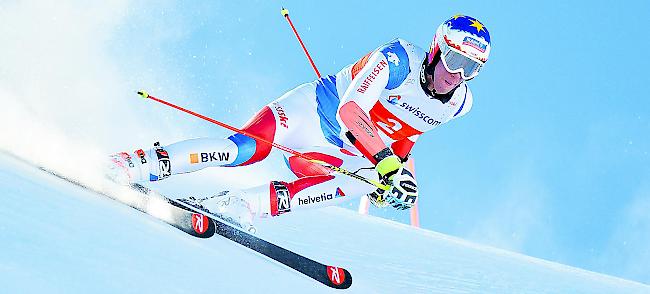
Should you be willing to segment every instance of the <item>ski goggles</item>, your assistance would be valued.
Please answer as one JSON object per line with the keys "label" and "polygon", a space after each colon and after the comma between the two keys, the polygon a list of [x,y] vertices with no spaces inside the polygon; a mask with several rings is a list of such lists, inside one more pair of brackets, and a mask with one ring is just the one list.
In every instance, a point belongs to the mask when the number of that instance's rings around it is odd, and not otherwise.
{"label": "ski goggles", "polygon": [[482,66],[482,64],[452,49],[448,46],[441,46],[441,59],[446,70],[451,73],[461,73],[463,79],[468,80],[477,76]]}

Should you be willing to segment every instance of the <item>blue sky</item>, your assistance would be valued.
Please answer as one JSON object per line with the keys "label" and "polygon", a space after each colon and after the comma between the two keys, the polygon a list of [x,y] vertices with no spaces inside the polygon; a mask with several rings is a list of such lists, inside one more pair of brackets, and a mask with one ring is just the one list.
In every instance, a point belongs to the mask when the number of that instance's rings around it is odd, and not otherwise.
{"label": "blue sky", "polygon": [[[228,132],[160,107],[132,102],[133,91],[141,88],[212,117],[240,126],[260,107],[300,84],[316,78],[279,9],[285,5],[322,74],[331,74],[380,45],[398,36],[427,48],[438,24],[457,13],[475,16],[491,31],[493,49],[489,62],[480,75],[469,83],[476,99],[469,115],[424,135],[413,149],[421,188],[421,223],[424,228],[562,263],[650,283],[650,138],[650,107],[646,69],[650,68],[648,30],[650,7],[647,1],[627,1],[623,4],[604,1],[527,2],[515,1],[376,1],[371,3],[284,1],[270,1],[178,3],[170,1],[118,2],[96,6],[80,1],[62,1],[53,7],[28,2],[2,4],[0,14],[18,26],[7,26],[0,31],[14,41],[4,48],[6,59],[0,64],[1,90],[21,98],[32,110],[56,105],[33,92],[55,93],[72,101],[73,109],[104,114],[85,119],[83,125],[64,117],[67,112],[43,114],[72,134],[115,148],[146,146],[161,137],[170,141],[201,136],[226,136]],[[373,213],[405,222],[406,215],[386,210]],[[89,124],[102,129],[90,138],[80,130]],[[105,123],[116,111],[124,115],[109,128]],[[130,116],[142,116],[151,124],[134,123]]]}

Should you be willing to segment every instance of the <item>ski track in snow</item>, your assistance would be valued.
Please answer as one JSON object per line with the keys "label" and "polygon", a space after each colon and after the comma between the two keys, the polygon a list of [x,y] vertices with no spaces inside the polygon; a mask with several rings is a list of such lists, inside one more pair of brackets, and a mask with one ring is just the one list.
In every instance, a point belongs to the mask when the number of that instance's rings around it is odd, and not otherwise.
{"label": "ski track in snow", "polygon": [[347,290],[334,290],[321,285],[284,266],[218,236],[207,239],[194,238],[152,217],[118,202],[71,184],[8,156],[0,153],[0,258],[0,292],[8,293],[328,293],[339,291],[354,293],[650,293],[650,286],[476,244],[434,232],[419,229],[337,207],[298,212],[273,219],[264,219],[258,222],[258,236],[318,261],[347,268],[353,276],[353,286]]}

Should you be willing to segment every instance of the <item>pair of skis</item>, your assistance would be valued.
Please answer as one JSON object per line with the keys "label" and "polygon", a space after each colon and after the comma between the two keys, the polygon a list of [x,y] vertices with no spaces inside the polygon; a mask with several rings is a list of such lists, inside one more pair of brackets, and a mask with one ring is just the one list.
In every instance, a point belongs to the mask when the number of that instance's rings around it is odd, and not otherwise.
{"label": "pair of skis", "polygon": [[350,287],[352,282],[351,274],[344,268],[326,265],[269,242],[243,231],[231,224],[224,216],[204,211],[199,208],[192,206],[181,200],[170,199],[139,184],[132,184],[131,188],[148,196],[164,199],[171,205],[173,217],[171,221],[164,220],[171,225],[193,236],[201,238],[209,238],[216,234],[242,245],[285,265],[327,286],[338,289],[345,289]]}
{"label": "pair of skis", "polygon": [[[172,226],[193,236],[200,238],[209,238],[217,234],[287,266],[324,285],[337,289],[348,289],[352,283],[352,278],[350,272],[344,268],[326,265],[257,237],[241,230],[230,224],[224,216],[203,211],[184,202],[161,195],[139,184],[132,184],[127,191],[133,191],[141,197],[137,201],[128,203],[114,196],[94,188],[49,169],[42,167],[37,168],[82,188],[124,203],[140,211],[149,214],[146,207],[154,201],[164,201],[169,213],[166,217],[160,219]],[[31,164],[21,158],[15,157],[26,163]]]}

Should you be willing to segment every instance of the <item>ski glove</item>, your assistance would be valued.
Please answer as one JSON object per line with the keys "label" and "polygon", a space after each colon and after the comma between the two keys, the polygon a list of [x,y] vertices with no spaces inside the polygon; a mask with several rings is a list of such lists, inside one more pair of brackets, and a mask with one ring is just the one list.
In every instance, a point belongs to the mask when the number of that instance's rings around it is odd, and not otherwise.
{"label": "ski glove", "polygon": [[402,163],[399,158],[395,155],[390,155],[382,159],[376,164],[375,169],[379,174],[382,180],[389,182],[396,173],[398,169],[402,167]]}
{"label": "ski glove", "polygon": [[388,203],[384,201],[383,196],[384,190],[383,190],[379,188],[377,190],[373,192],[368,194],[367,196],[369,200],[375,207],[382,208],[388,206]]}
{"label": "ski glove", "polygon": [[402,166],[392,178],[391,186],[388,191],[384,191],[383,196],[384,201],[395,208],[401,210],[405,210],[411,208],[415,203],[418,196],[418,190],[416,182],[411,172],[403,167]]}
{"label": "ski glove", "polygon": [[411,172],[404,168],[401,162],[397,156],[392,155],[383,159],[377,164],[375,168],[382,178],[382,182],[391,186],[387,191],[380,189],[372,193],[368,194],[369,199],[376,207],[384,207],[391,204],[394,208],[403,210],[411,208],[415,204],[418,194],[417,184]]}

